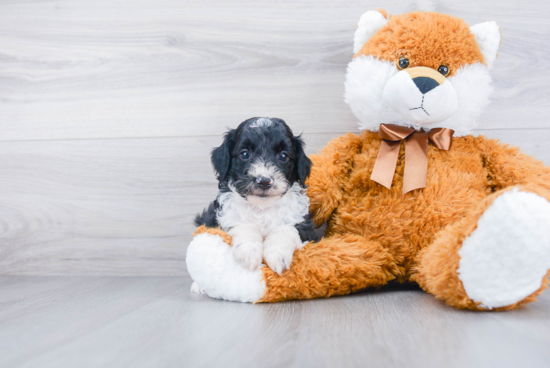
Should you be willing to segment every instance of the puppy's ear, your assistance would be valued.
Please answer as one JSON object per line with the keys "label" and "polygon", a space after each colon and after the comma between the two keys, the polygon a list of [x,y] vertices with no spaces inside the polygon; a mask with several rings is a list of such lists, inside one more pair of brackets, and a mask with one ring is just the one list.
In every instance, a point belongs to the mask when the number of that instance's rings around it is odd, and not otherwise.
{"label": "puppy's ear", "polygon": [[299,180],[302,186],[305,187],[305,182],[310,174],[312,163],[310,159],[306,155],[304,151],[305,144],[300,135],[296,137],[293,137],[293,146],[296,157],[295,169]]}
{"label": "puppy's ear", "polygon": [[222,145],[212,150],[211,159],[212,164],[217,175],[217,178],[220,182],[225,180],[229,172],[231,161],[231,151],[234,145],[235,135],[236,129],[231,129],[224,134],[224,140]]}

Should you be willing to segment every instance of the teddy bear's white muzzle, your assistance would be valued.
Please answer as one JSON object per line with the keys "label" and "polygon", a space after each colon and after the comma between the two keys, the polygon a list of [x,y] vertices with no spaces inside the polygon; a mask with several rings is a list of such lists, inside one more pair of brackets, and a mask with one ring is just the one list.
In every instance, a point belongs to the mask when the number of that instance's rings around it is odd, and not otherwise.
{"label": "teddy bear's white muzzle", "polygon": [[400,114],[407,120],[417,124],[431,124],[440,122],[445,120],[452,116],[458,108],[458,100],[456,91],[451,82],[436,71],[430,68],[424,67],[414,67],[399,72],[389,79],[383,91],[383,99],[390,107]]}

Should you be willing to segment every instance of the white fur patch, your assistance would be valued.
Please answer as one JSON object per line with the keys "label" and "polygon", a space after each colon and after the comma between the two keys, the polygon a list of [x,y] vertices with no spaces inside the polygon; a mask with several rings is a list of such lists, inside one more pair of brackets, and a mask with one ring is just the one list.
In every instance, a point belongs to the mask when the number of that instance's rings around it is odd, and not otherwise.
{"label": "white fur patch", "polygon": [[389,106],[384,99],[384,89],[389,80],[399,71],[394,63],[387,62],[371,56],[359,56],[349,63],[347,71],[345,86],[345,100],[359,121],[359,129],[378,132],[380,124],[395,124],[428,131],[433,128],[449,128],[455,131],[454,136],[468,135],[477,124],[476,119],[489,102],[489,97],[493,89],[491,85],[491,78],[487,66],[480,63],[465,66],[457,71],[453,77],[447,78],[446,83],[450,82],[455,89],[458,105],[456,112],[447,119],[441,122],[429,124],[419,124],[404,116]]}
{"label": "white fur patch", "polygon": [[228,230],[228,234],[232,237],[232,248],[234,259],[245,268],[252,270],[257,269],[261,264],[263,256],[263,236],[257,226],[252,223],[247,224],[240,224]]}
{"label": "white fur patch", "polygon": [[354,46],[353,50],[354,54],[360,51],[364,44],[381,28],[387,23],[387,19],[380,12],[375,10],[371,10],[363,14],[357,24],[357,28],[354,37]]}
{"label": "white fur patch", "polygon": [[458,104],[456,92],[452,84],[447,80],[442,84],[436,87],[425,94],[420,91],[407,71],[404,70],[399,72],[389,80],[384,89],[383,97],[387,104],[409,121],[420,126],[424,126],[428,124],[439,123],[445,120],[454,114],[458,108]]}
{"label": "white fur patch", "polygon": [[485,60],[489,69],[491,69],[493,64],[496,59],[501,40],[500,30],[498,24],[493,21],[486,22],[477,24],[470,27],[470,31],[474,34],[476,41]]}
{"label": "white fur patch", "polygon": [[260,118],[257,119],[257,120],[252,123],[251,123],[249,127],[253,128],[264,127],[268,127],[272,125],[272,120],[268,118],[264,117]]}
{"label": "white fur patch", "polygon": [[453,129],[455,137],[472,134],[472,130],[478,125],[477,119],[485,108],[491,102],[489,98],[493,91],[492,80],[488,68],[484,64],[476,63],[477,64],[467,65],[457,70],[456,74],[448,79],[454,87],[458,98],[458,109],[451,117],[441,123],[423,126],[425,130],[441,127]]}
{"label": "white fur patch", "polygon": [[201,294],[205,293],[205,291],[201,289],[198,283],[197,282],[193,282],[191,286],[190,291],[193,293]]}
{"label": "white fur patch", "polygon": [[371,56],[360,56],[352,60],[348,65],[345,86],[345,101],[350,107],[353,113],[359,120],[359,129],[363,130],[378,131],[380,124],[385,123],[395,123],[393,124],[405,123],[405,118],[387,105],[383,98],[383,94],[385,86],[389,79],[395,75],[398,71],[394,64]]}
{"label": "white fur patch", "polygon": [[265,238],[273,229],[279,226],[292,225],[303,222],[305,217],[309,211],[309,199],[306,194],[306,190],[301,187],[298,183],[294,183],[282,197],[269,206],[265,207],[261,207],[254,204],[242,197],[234,190],[222,194],[217,198],[220,206],[217,216],[218,223],[224,231],[228,231],[232,228],[240,225],[255,224]]}
{"label": "white fur patch", "polygon": [[232,254],[231,247],[224,242],[219,236],[208,234],[198,234],[190,244],[187,251],[186,262],[188,271],[194,281],[212,298],[243,302],[254,302],[260,299],[265,292],[266,288],[265,284],[262,280],[262,270],[258,269],[251,271],[244,268],[234,261]]}
{"label": "white fur patch", "polygon": [[309,199],[304,190],[298,183],[294,183],[281,198],[261,205],[251,200],[251,195],[244,199],[230,186],[231,191],[220,195],[217,200],[220,205],[217,215],[217,219],[222,229],[230,234],[233,238],[233,253],[235,261],[243,267],[252,270],[258,267],[263,258],[272,270],[280,274],[290,266],[294,251],[302,246],[299,234],[294,225],[303,222],[309,211]]}
{"label": "white fur patch", "polygon": [[481,303],[482,307],[490,309],[507,306],[520,301],[540,288],[545,275],[550,268],[550,203],[545,199],[533,193],[522,192],[516,189],[500,195],[479,219],[477,229],[465,240],[459,253],[461,258],[457,272],[466,292],[471,299]]}
{"label": "white fur patch", "polygon": [[270,269],[281,275],[283,271],[289,268],[292,261],[294,251],[302,247],[302,243],[297,229],[293,226],[288,225],[278,227],[272,230],[266,238],[264,242],[264,258]]}
{"label": "white fur patch", "polygon": [[[249,175],[255,178],[262,177],[266,177],[271,178],[273,182],[272,187],[268,191],[264,192],[266,195],[275,197],[275,199],[279,199],[288,189],[288,182],[285,177],[283,173],[275,166],[262,160],[258,160],[252,164],[249,171]],[[257,201],[256,204],[263,206],[268,202]],[[250,197],[258,197],[253,195]]]}
{"label": "white fur patch", "polygon": [[246,198],[248,202],[260,208],[266,208],[271,206],[277,202],[282,197],[279,195],[262,196],[252,195],[248,195]]}

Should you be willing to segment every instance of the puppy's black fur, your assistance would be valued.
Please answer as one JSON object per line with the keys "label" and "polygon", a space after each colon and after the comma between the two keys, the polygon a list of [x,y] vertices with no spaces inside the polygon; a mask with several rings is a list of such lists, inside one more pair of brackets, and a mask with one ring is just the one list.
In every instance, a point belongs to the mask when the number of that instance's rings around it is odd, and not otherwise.
{"label": "puppy's black fur", "polygon": [[[253,158],[260,158],[265,162],[275,166],[284,176],[290,186],[297,182],[304,188],[311,169],[311,161],[304,152],[304,143],[300,136],[294,136],[290,128],[282,119],[270,118],[271,123],[267,125],[258,124],[258,118],[252,118],[243,122],[235,129],[231,129],[225,133],[222,145],[212,150],[211,160],[219,182],[220,194],[229,191],[229,182],[233,185],[239,194],[244,197],[250,194],[262,196],[254,186],[251,178],[248,174]],[[216,216],[220,204],[215,199],[202,213],[196,216],[195,221],[196,226],[205,225],[209,227],[219,227]],[[318,241],[312,218],[308,215],[303,222],[295,225],[302,241]]]}

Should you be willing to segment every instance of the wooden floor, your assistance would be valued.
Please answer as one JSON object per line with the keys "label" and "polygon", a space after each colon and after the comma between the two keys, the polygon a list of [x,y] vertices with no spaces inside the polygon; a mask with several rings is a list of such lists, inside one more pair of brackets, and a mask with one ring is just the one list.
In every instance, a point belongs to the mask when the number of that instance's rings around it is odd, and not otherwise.
{"label": "wooden floor", "polygon": [[550,293],[543,294],[539,301],[521,310],[503,313],[484,313],[454,310],[417,289],[391,289],[328,299],[256,305],[220,301],[189,292],[190,277],[38,277],[4,276],[0,278],[0,368],[23,367],[51,368],[72,367],[186,367],[378,367],[438,367],[530,367],[548,367],[550,360]]}
{"label": "wooden floor", "polygon": [[550,367],[550,291],[523,310],[504,313],[476,313],[453,310],[418,290],[386,290],[330,299],[263,305],[228,303],[189,293],[190,282],[184,263],[186,247],[194,230],[191,218],[214,198],[218,188],[208,159],[211,149],[220,144],[223,131],[254,115],[284,117],[297,134],[303,132],[309,154],[317,151],[334,137],[357,130],[357,120],[342,99],[347,64],[351,60],[355,24],[364,11],[381,7],[394,15],[419,9],[441,11],[474,23],[495,19],[501,27],[502,44],[492,72],[496,91],[474,134],[483,134],[521,147],[525,151],[550,165],[550,1],[546,0],[383,0],[207,0],[0,0],[0,276],[0,368],[25,367],[305,367]]}

